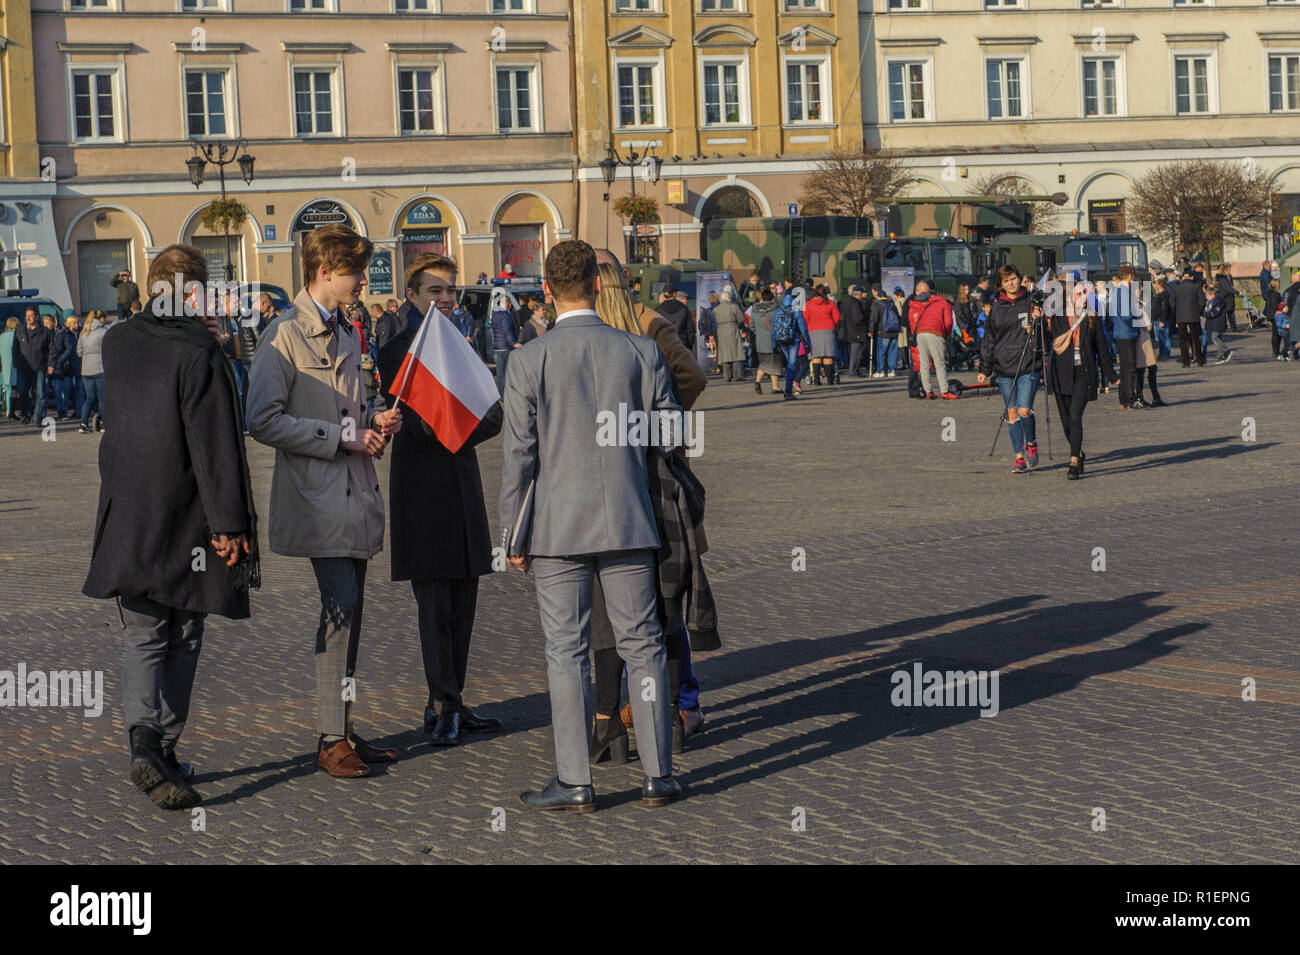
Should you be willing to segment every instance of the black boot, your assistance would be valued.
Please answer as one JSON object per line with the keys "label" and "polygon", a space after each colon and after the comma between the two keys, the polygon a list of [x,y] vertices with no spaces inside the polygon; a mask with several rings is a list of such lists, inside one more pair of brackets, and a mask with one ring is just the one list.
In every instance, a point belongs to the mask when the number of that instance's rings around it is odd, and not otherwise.
{"label": "black boot", "polygon": [[629,740],[626,728],[618,714],[608,718],[595,720],[589,751],[591,764],[595,765],[608,759],[611,765],[627,764],[629,757]]}
{"label": "black boot", "polygon": [[812,366],[813,384],[818,386],[822,385],[822,365],[819,363],[813,363]]}
{"label": "black boot", "polygon": [[161,808],[171,810],[189,808],[201,802],[201,797],[181,776],[166,759],[162,750],[160,733],[148,727],[136,726],[130,730],[131,750],[131,780],[140,791],[149,795],[153,802]]}
{"label": "black boot", "polygon": [[825,368],[827,379],[827,383],[833,385],[839,383],[838,368],[833,362],[832,364],[826,365]]}
{"label": "black boot", "polygon": [[1150,388],[1152,399],[1151,403],[1153,407],[1162,407],[1168,405],[1161,398],[1158,391],[1157,382],[1157,368],[1153,366],[1148,368],[1148,383]]}

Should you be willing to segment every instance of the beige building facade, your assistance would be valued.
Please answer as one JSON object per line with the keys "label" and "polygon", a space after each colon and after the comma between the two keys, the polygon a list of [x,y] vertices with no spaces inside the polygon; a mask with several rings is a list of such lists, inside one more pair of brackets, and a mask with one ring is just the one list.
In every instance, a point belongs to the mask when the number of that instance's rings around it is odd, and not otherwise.
{"label": "beige building facade", "polygon": [[[922,180],[917,195],[969,195],[973,181],[990,174],[1015,174],[1039,192],[1067,194],[1057,227],[1119,232],[1128,229],[1124,209],[1133,180],[1161,162],[1194,158],[1223,159],[1271,184],[1295,219],[1295,233],[1260,234],[1258,241],[1226,250],[1227,259],[1254,266],[1300,238],[1300,2],[1292,0],[863,0],[862,34],[866,42],[863,61],[864,121],[869,137],[911,157]],[[1147,236],[1153,257],[1169,257],[1167,236]]]}
{"label": "beige building facade", "polygon": [[201,226],[200,212],[219,192],[217,169],[207,164],[205,182],[196,190],[189,177],[190,141],[246,143],[256,161],[251,185],[245,183],[236,164],[225,169],[228,194],[244,203],[250,215],[230,245],[235,278],[272,283],[292,292],[300,283],[298,252],[304,232],[329,222],[346,223],[376,243],[369,298],[401,297],[403,265],[422,251],[443,251],[459,261],[463,283],[511,264],[520,275],[539,274],[546,248],[574,232],[568,3],[563,0],[34,0],[32,27],[40,156],[55,175],[53,214],[57,254],[68,277],[70,305],[81,311],[115,302],[109,280],[124,265],[140,276],[154,252],[176,241],[193,242],[207,254],[216,279],[225,273],[226,238]]}

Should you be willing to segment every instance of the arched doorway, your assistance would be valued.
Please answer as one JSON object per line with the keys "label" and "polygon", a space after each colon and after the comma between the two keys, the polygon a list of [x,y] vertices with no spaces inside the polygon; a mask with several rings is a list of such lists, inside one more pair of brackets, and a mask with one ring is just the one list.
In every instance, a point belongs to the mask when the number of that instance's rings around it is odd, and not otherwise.
{"label": "arched doorway", "polygon": [[318,198],[301,207],[292,220],[289,232],[293,246],[293,288],[298,289],[306,286],[305,277],[301,275],[301,255],[302,239],[305,234],[321,226],[334,224],[346,226],[363,235],[364,229],[353,209],[338,200],[330,198]]}
{"label": "arched doorway", "polygon": [[454,248],[458,240],[457,230],[463,228],[459,212],[442,198],[429,195],[421,195],[410,199],[399,213],[392,232],[398,239],[393,267],[393,291],[400,299],[405,290],[403,279],[406,267],[418,257],[425,254],[441,254],[456,259]]}
{"label": "arched doorway", "polygon": [[542,196],[528,191],[509,196],[500,203],[493,216],[493,227],[497,237],[497,268],[500,272],[509,263],[515,275],[522,277],[541,277],[545,258],[557,224],[551,207]]}
{"label": "arched doorway", "polygon": [[763,215],[762,206],[750,190],[740,185],[729,185],[716,190],[707,197],[701,210],[700,217],[702,225],[707,225],[708,221],[715,218],[730,218],[757,217]]}

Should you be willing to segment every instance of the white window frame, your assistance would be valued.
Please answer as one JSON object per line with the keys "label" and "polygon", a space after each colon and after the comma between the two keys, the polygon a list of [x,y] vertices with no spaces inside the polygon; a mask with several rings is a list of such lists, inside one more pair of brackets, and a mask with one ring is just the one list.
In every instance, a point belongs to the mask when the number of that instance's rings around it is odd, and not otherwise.
{"label": "white window frame", "polygon": [[[324,0],[325,6],[320,10],[309,8],[301,10],[294,10],[292,5],[294,0],[284,0],[286,12],[293,14],[304,15],[316,13],[337,13],[339,8],[339,0]],[[312,0],[304,0],[304,3],[310,3]]]}
{"label": "white window frame", "polygon": [[[905,55],[886,57],[884,61],[881,87],[883,109],[882,114],[890,124],[913,124],[935,122],[934,67],[934,58],[932,53],[921,56],[909,56]],[[926,115],[920,119],[906,117],[899,119],[892,119],[890,100],[890,66],[896,64],[911,64],[921,62],[923,69],[923,105]],[[980,83],[982,88],[985,80],[981,72]]]}
{"label": "white window frame", "polygon": [[[239,121],[237,106],[237,91],[234,64],[187,62],[183,59],[181,63],[181,126],[187,140],[193,138],[210,138],[217,134],[206,133],[197,137],[190,132],[189,123],[188,97],[186,85],[187,74],[193,72],[208,73],[224,73],[223,88],[224,111],[227,133],[220,134],[221,138],[240,138]],[[205,104],[205,123],[207,117]]]}
{"label": "white window frame", "polygon": [[915,0],[918,5],[914,7],[905,6],[914,0],[898,0],[900,7],[894,8],[890,6],[891,0],[883,0],[884,6],[884,12],[887,14],[900,14],[929,12],[931,8],[931,0]]}
{"label": "white window frame", "polygon": [[[982,92],[986,111],[986,120],[992,122],[1022,121],[1032,119],[1032,99],[1030,89],[1030,76],[1029,55],[1022,54],[986,54],[983,58],[983,65],[981,71]],[[1016,62],[1020,65],[1021,115],[1012,117],[1005,114],[1000,117],[993,117],[989,108],[987,84],[987,69],[990,62],[1006,63],[1010,61]],[[1002,94],[1002,107],[1006,105],[1005,78],[1004,74],[1001,78]]]}
{"label": "white window frame", "polygon": [[73,6],[73,0],[63,0],[63,7],[65,11],[78,13],[89,12],[96,12],[100,13],[116,11],[120,11],[121,7],[121,0],[108,0],[104,6],[90,6],[91,0],[82,0],[82,5],[78,6]]}
{"label": "white window frame", "polygon": [[[638,9],[631,7],[621,7],[620,3],[624,0],[611,0],[611,14],[617,16],[630,16],[647,15],[662,12],[662,0],[648,0],[649,6],[645,9]],[[625,0],[630,4],[636,0]]]}
{"label": "white window frame", "polygon": [[391,12],[400,15],[423,15],[441,13],[441,0],[425,0],[428,8],[422,9],[417,9],[409,5],[415,0],[407,0],[409,6],[405,9],[399,9],[397,4],[399,0],[390,0],[391,4]]}
{"label": "white window frame", "polygon": [[[832,127],[836,125],[834,121],[834,107],[832,61],[830,53],[818,54],[792,54],[783,50],[780,63],[780,85],[783,128]],[[821,68],[821,82],[822,118],[813,120],[791,120],[789,113],[789,105],[787,69],[791,63],[800,64],[817,63]]]}
{"label": "white window frame", "polygon": [[[1217,50],[1213,49],[1171,49],[1170,68],[1171,115],[1183,117],[1213,116],[1219,114]],[[1194,111],[1183,113],[1178,112],[1177,95],[1177,60],[1192,58],[1204,58],[1207,62],[1207,90],[1208,110],[1204,112]],[[1194,94],[1189,84],[1189,100],[1194,100]]]}
{"label": "white window frame", "polygon": [[[635,56],[615,55],[613,59],[613,70],[611,74],[611,101],[613,113],[611,126],[616,132],[667,131],[666,103],[665,64],[662,52],[647,56]],[[629,67],[646,66],[652,67],[652,88],[654,99],[654,117],[651,125],[622,125],[619,115],[620,110],[618,69],[625,66]]]}
{"label": "white window frame", "polygon": [[981,0],[980,8],[982,12],[993,12],[1010,9],[1019,10],[1023,10],[1027,8],[1027,0]]}
{"label": "white window frame", "polygon": [[[520,0],[521,5],[521,9],[509,9],[509,6],[512,0],[502,0],[508,9],[499,10],[495,9],[495,0],[487,0],[487,12],[493,16],[515,16],[531,14],[536,12],[536,0]],[[495,111],[495,102],[493,108]]]}
{"label": "white window frame", "polygon": [[[705,0],[694,0],[696,15],[714,16],[737,15],[748,13],[746,0],[732,0],[735,8],[727,9],[714,8],[705,10],[704,6]],[[720,4],[726,0],[709,0],[716,4]]]}
{"label": "white window frame", "polygon": [[[342,67],[338,63],[331,64],[293,63],[290,68],[290,121],[293,137],[300,139],[328,139],[341,138],[345,136],[344,124],[345,120],[342,104],[342,92],[343,88]],[[300,132],[297,127],[296,92],[296,75],[310,72],[325,72],[330,74],[331,113],[333,130],[327,133],[313,132]]]}
{"label": "white window frame", "polygon": [[1183,8],[1194,7],[1209,7],[1215,5],[1214,0],[1170,0],[1171,4],[1174,8],[1185,7]]}
{"label": "white window frame", "polygon": [[[69,130],[69,144],[90,145],[104,143],[123,143],[127,141],[127,132],[124,105],[126,101],[125,90],[125,63],[119,62],[67,62],[66,81]],[[114,118],[114,135],[110,137],[94,136],[83,139],[76,137],[76,108],[73,76],[79,73],[109,73],[112,77],[112,87]]]}
{"label": "white window frame", "polygon": [[187,8],[185,6],[185,0],[175,0],[177,13],[205,15],[216,12],[230,12],[230,0],[195,0],[203,5]]}
{"label": "white window frame", "polygon": [[[540,64],[535,61],[523,62],[494,61],[492,65],[492,95],[491,106],[494,128],[497,133],[504,135],[512,135],[539,132],[542,128],[541,103],[541,73]],[[501,70],[528,72],[531,124],[526,127],[512,127],[504,129],[499,126],[497,74]],[[516,107],[512,100],[512,118]]]}
{"label": "white window frame", "polygon": [[[405,139],[416,139],[446,135],[446,113],[447,109],[445,75],[445,62],[440,59],[428,59],[405,61],[395,59],[393,65],[393,106],[394,128],[396,135]],[[403,131],[401,125],[400,80],[401,72],[411,70],[434,70],[434,128],[430,130]]]}
{"label": "white window frame", "polygon": [[[1300,47],[1282,48],[1266,48],[1265,53],[1264,76],[1265,112],[1269,115],[1293,115],[1300,112],[1300,102],[1296,108],[1285,107],[1275,111],[1271,108],[1270,65],[1269,61],[1274,57],[1300,57]],[[1286,0],[1286,2],[1300,2],[1300,0]],[[1285,84],[1283,90],[1283,98],[1285,102]],[[1297,93],[1300,99],[1300,89]]]}
{"label": "white window frame", "polygon": [[1089,10],[1098,9],[1119,9],[1125,6],[1124,0],[1080,0],[1080,8]]}
{"label": "white window frame", "polygon": [[[702,53],[698,59],[697,81],[699,92],[699,112],[701,128],[714,129],[725,129],[752,128],[752,117],[750,99],[749,57],[745,55],[711,55]],[[737,66],[738,102],[739,119],[735,122],[728,122],[724,119],[716,124],[707,122],[705,69],[709,66]],[[722,110],[725,117],[725,103]]]}
{"label": "white window frame", "polygon": [[[1123,118],[1128,116],[1125,56],[1124,51],[1100,55],[1087,50],[1079,54],[1078,67],[1078,81],[1077,100],[1081,118],[1089,120],[1102,120]],[[1086,96],[1085,62],[1091,60],[1115,60],[1116,110],[1114,114],[1099,113],[1090,117],[1086,112]],[[1099,90],[1099,104],[1101,99]]]}
{"label": "white window frame", "polygon": [[827,12],[827,0],[785,0],[781,0],[781,12],[787,14],[796,14],[814,11]]}

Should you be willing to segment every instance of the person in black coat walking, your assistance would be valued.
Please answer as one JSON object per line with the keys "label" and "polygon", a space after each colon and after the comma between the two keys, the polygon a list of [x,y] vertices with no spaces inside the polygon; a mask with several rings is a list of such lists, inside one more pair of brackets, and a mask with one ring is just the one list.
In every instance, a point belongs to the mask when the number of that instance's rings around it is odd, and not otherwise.
{"label": "person in black coat walking", "polygon": [[179,316],[170,289],[130,322],[115,324],[105,335],[103,349],[105,402],[118,409],[99,454],[101,484],[90,568],[82,592],[97,599],[117,598],[125,630],[122,696],[135,785],[163,809],[187,809],[201,799],[187,781],[193,770],[177,760],[174,749],[185,727],[207,613],[242,619],[249,617],[248,588],[260,585],[256,545],[256,518],[241,432],[241,420],[234,374],[214,336],[215,317],[209,327],[194,314],[204,307],[202,289],[208,280],[207,263],[199,249],[175,244],[161,251],[149,270],[150,288],[170,287],[176,275],[199,286],[188,294]]}
{"label": "person in black coat walking", "polygon": [[1070,446],[1071,459],[1067,473],[1067,479],[1078,479],[1084,471],[1085,453],[1083,449],[1083,414],[1087,403],[1097,399],[1098,369],[1104,373],[1106,381],[1115,382],[1118,378],[1109,355],[1101,340],[1101,325],[1096,313],[1088,307],[1086,288],[1076,283],[1072,305],[1065,314],[1051,315],[1049,332],[1052,343],[1052,354],[1047,366],[1047,388],[1055,397],[1062,426]]}
{"label": "person in black coat walking", "polygon": [[1203,288],[1191,272],[1185,272],[1180,281],[1169,290],[1173,315],[1178,327],[1181,365],[1185,368],[1189,367],[1189,347],[1198,367],[1206,365],[1201,332],[1201,318],[1206,302]]}
{"label": "person in black coat walking", "polygon": [[1226,267],[1222,267],[1216,276],[1216,292],[1224,297],[1225,305],[1226,324],[1229,330],[1235,334],[1238,330],[1235,314],[1235,308],[1236,290],[1231,275]]}
{"label": "person in black coat walking", "polygon": [[[390,470],[391,574],[393,581],[410,580],[416,602],[421,650],[429,694],[424,714],[424,729],[433,745],[455,745],[463,732],[500,730],[500,720],[483,717],[463,705],[463,694],[480,577],[492,572],[491,540],[475,446],[499,434],[502,424],[502,408],[495,403],[459,450],[451,452],[414,410],[402,416],[412,424],[396,434]],[[381,378],[391,395],[398,371],[431,304],[449,323],[454,309],[457,267],[450,258],[428,253],[412,261],[406,276],[407,301],[398,314],[396,334],[380,349],[378,359]]]}

